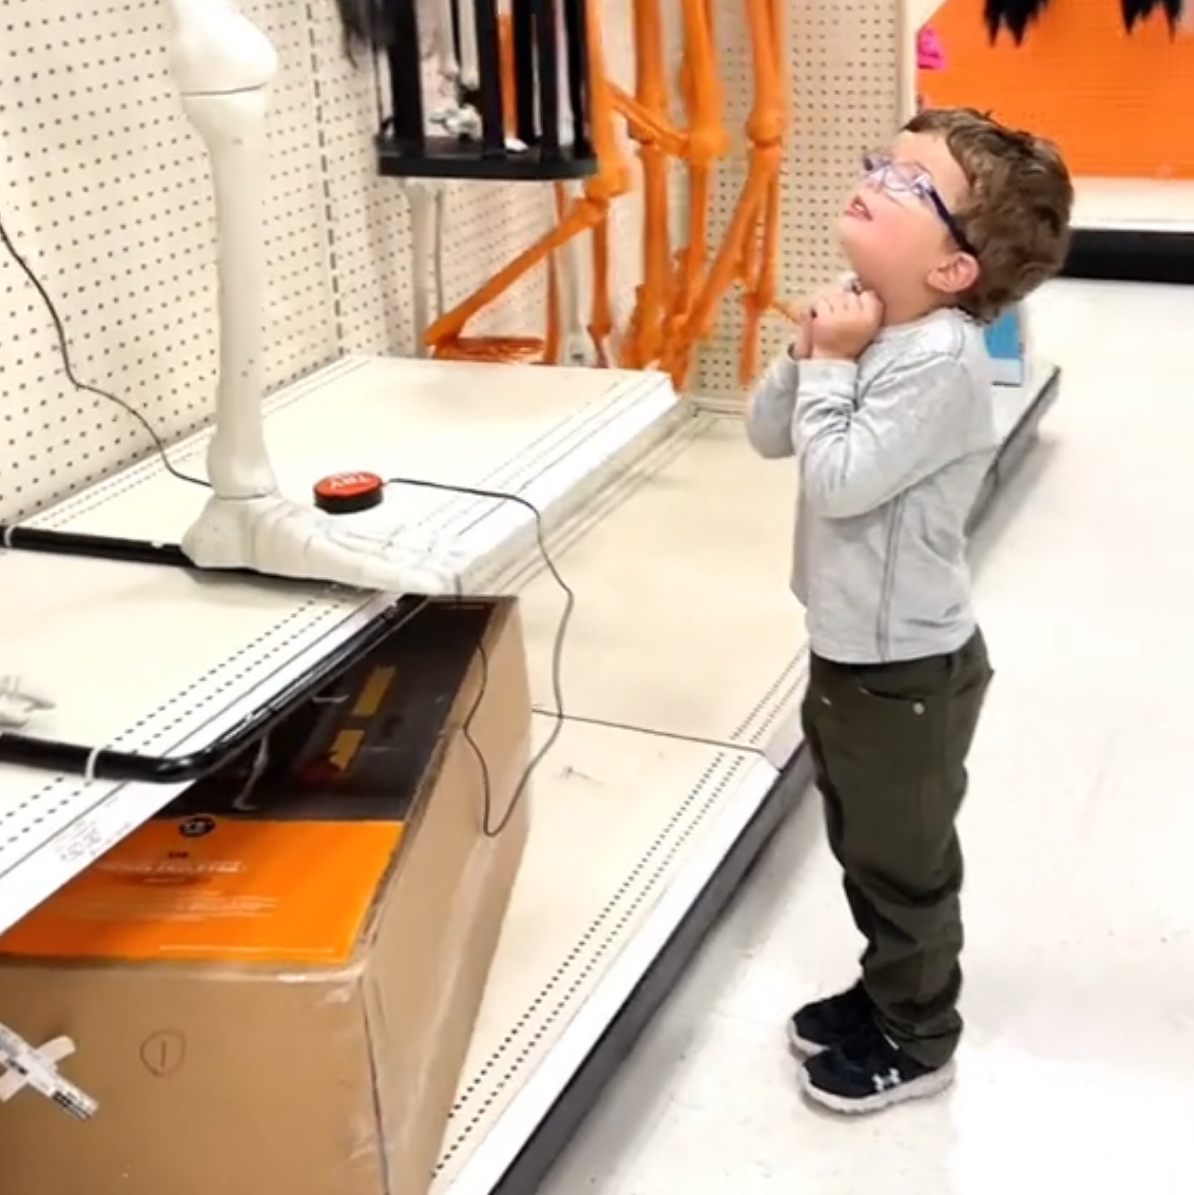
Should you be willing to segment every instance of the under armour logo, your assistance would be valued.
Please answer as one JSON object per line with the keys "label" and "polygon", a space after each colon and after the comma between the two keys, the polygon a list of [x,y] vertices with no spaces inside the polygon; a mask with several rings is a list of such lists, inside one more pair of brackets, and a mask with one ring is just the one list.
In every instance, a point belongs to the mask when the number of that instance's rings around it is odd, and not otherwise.
{"label": "under armour logo", "polygon": [[873,1076],[873,1084],[877,1093],[881,1093],[894,1088],[902,1082],[901,1077],[897,1069],[893,1067],[889,1071],[884,1074],[877,1074]]}

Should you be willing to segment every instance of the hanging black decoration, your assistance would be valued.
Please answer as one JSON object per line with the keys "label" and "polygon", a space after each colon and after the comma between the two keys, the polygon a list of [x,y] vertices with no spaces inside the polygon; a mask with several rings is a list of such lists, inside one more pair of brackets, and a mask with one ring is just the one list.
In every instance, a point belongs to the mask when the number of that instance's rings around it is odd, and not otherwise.
{"label": "hanging black decoration", "polygon": [[355,63],[357,54],[363,51],[369,52],[392,41],[393,31],[387,20],[385,5],[379,0],[336,0],[336,7],[339,18],[345,50],[350,60]]}
{"label": "hanging black decoration", "polygon": [[[453,102],[429,109],[423,91],[423,45],[419,18],[428,8],[418,0],[335,0],[347,56],[354,62],[359,54],[384,60],[388,94],[379,98],[378,169],[388,177],[474,178],[537,181],[585,177],[598,169],[592,142],[585,0],[511,0],[516,113],[505,113],[502,86],[498,0],[453,0],[434,11],[451,13],[451,28],[432,31],[442,60],[444,35],[450,36],[457,64],[455,74],[443,73],[444,81],[455,79]],[[466,39],[475,59],[472,84],[466,84],[460,69]],[[507,115],[511,116],[518,136],[507,136]],[[561,125],[572,138],[561,139]]]}
{"label": "hanging black decoration", "polygon": [[[995,43],[1001,30],[1006,27],[1017,45],[1022,44],[1031,25],[1041,18],[1048,6],[1050,0],[984,0],[984,20],[990,40]],[[1126,4],[1132,0],[1121,0]]]}
{"label": "hanging black decoration", "polygon": [[1122,13],[1125,26],[1130,34],[1138,23],[1143,23],[1159,10],[1163,12],[1171,34],[1175,34],[1183,14],[1184,0],[1121,0]]}

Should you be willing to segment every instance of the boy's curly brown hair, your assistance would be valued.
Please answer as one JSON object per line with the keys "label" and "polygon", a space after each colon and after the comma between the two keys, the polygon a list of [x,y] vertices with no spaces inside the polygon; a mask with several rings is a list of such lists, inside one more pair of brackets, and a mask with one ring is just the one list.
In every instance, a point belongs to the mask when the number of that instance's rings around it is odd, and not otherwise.
{"label": "boy's curly brown hair", "polygon": [[905,124],[906,132],[940,135],[969,181],[969,197],[954,216],[977,252],[980,269],[976,283],[959,297],[958,306],[979,320],[988,322],[1061,271],[1068,251],[1074,192],[1072,180],[1056,145],[1030,133],[1005,127],[988,114],[971,108],[925,109]]}

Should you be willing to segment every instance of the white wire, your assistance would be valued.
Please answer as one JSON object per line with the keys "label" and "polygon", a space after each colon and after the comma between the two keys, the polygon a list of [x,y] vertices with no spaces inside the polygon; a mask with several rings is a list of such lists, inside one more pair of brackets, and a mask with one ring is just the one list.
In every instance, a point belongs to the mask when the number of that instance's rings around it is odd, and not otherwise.
{"label": "white wire", "polygon": [[84,770],[83,777],[86,784],[92,783],[96,778],[96,767],[99,756],[105,748],[102,746],[96,746],[89,752]]}
{"label": "white wire", "polygon": [[[558,254],[561,304],[564,315],[563,343],[564,349],[563,359],[565,364],[588,364],[589,355],[586,328],[588,322],[586,304],[585,248],[592,245],[591,233],[572,237]],[[581,186],[573,181],[564,184],[570,209],[581,195]]]}
{"label": "white wire", "polygon": [[[437,0],[435,20],[435,38],[441,73],[445,79],[457,81],[461,74],[461,67],[456,55],[455,40],[453,34],[453,0]],[[461,16],[461,25],[466,23],[464,12]]]}
{"label": "white wire", "polygon": [[435,318],[441,317],[447,309],[445,289],[445,244],[447,201],[447,187],[439,184],[435,189],[435,212],[433,278],[435,293]]}
{"label": "white wire", "polygon": [[460,81],[467,90],[476,90],[479,86],[479,64],[475,17],[475,3],[471,0],[462,0],[460,16]]}
{"label": "white wire", "polygon": [[410,206],[411,218],[411,283],[416,356],[427,356],[425,336],[430,324],[428,269],[432,256],[434,232],[432,222],[432,209],[433,197],[431,187],[420,180],[407,180],[403,186]]}

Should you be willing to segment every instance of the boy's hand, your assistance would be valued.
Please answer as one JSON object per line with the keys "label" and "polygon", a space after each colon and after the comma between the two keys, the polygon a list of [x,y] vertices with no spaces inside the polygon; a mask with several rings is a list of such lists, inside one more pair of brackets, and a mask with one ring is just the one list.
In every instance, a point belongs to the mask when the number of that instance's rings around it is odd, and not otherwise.
{"label": "boy's hand", "polygon": [[877,295],[868,291],[858,293],[846,291],[828,294],[818,299],[812,309],[810,356],[814,358],[855,361],[873,340],[883,321],[883,306]]}

